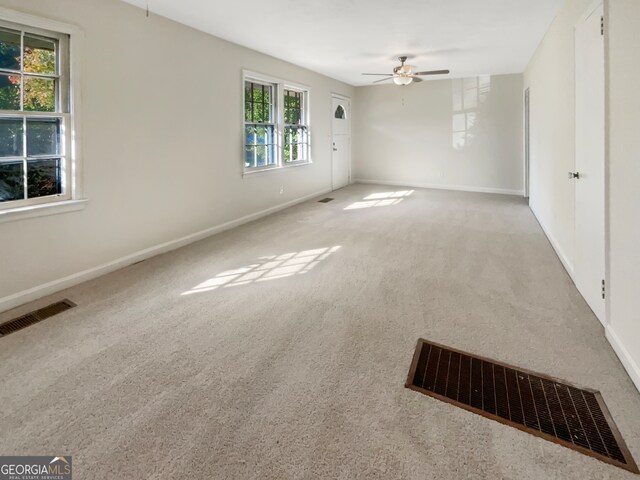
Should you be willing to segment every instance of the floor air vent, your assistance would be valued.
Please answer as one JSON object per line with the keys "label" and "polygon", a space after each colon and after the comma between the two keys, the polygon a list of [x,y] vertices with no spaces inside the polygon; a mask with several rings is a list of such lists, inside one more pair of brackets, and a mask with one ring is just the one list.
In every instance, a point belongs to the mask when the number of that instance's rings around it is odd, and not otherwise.
{"label": "floor air vent", "polygon": [[65,299],[55,303],[13,319],[0,325],[0,337],[2,337],[51,317],[76,306],[74,303],[69,300]]}
{"label": "floor air vent", "polygon": [[327,203],[335,199],[331,198],[327,197],[328,198],[325,198],[321,200],[319,200],[319,203]]}
{"label": "floor air vent", "polygon": [[600,393],[594,390],[581,388],[550,377],[473,355],[420,339],[417,345],[406,383],[406,387],[486,417],[565,446],[635,473],[639,471],[609,412]]}

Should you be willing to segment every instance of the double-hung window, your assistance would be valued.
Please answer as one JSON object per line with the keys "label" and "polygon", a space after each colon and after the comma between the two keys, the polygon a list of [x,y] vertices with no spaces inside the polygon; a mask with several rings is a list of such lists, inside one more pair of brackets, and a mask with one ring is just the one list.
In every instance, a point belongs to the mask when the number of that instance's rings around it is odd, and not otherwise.
{"label": "double-hung window", "polygon": [[70,98],[69,39],[68,35],[11,23],[0,21],[0,211],[14,208],[71,199],[70,134]]}
{"label": "double-hung window", "polygon": [[274,103],[276,94],[276,85],[249,80],[245,81],[245,168],[252,168],[269,167],[277,165],[276,142],[276,111]]}
{"label": "double-hung window", "polygon": [[244,172],[249,173],[262,170],[270,170],[295,165],[310,163],[309,102],[309,92],[307,88],[264,76],[245,73],[244,78]]}
{"label": "double-hung window", "polygon": [[309,148],[306,101],[306,92],[302,90],[295,90],[284,88],[284,161],[286,165],[295,162],[303,162],[308,160],[308,152]]}

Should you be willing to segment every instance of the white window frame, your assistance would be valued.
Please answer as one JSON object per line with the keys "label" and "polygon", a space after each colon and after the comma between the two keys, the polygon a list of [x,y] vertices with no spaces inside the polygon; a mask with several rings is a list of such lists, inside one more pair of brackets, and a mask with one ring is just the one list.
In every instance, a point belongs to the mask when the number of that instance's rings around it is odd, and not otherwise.
{"label": "white window frame", "polygon": [[[249,176],[260,173],[283,171],[287,169],[312,163],[311,152],[311,131],[310,90],[309,86],[292,82],[275,77],[243,69],[242,79],[242,155],[243,176]],[[247,141],[245,124],[252,122],[245,122],[245,85],[247,81],[256,83],[273,85],[275,93],[274,105],[275,133],[275,154],[276,164],[256,167],[245,167],[245,146]],[[285,130],[284,115],[284,90],[290,90],[303,93],[303,107],[302,115],[307,132],[307,138],[306,159],[284,163],[284,134]]]}
{"label": "white window frame", "polygon": [[[279,113],[278,106],[280,99],[280,93],[277,83],[270,81],[249,77],[243,83],[243,109],[246,109],[246,82],[250,82],[259,85],[263,85],[272,89],[271,100],[271,116],[274,122],[260,123],[247,121],[245,117],[247,111],[243,110],[243,136],[244,140],[243,153],[244,165],[245,171],[253,171],[270,170],[279,167],[279,152],[282,144],[280,140],[279,125]],[[274,145],[273,152],[275,163],[267,165],[250,167],[246,167],[246,154],[247,138],[246,134],[248,125],[252,125],[273,126],[273,137]]]}
{"label": "white window frame", "polygon": [[[39,112],[18,112],[2,111],[0,115],[4,117],[25,116],[31,118],[41,116],[51,118],[62,118],[63,127],[61,152],[65,158],[64,167],[63,193],[58,195],[11,201],[0,203],[0,223],[27,218],[78,210],[85,207],[86,201],[83,197],[80,155],[80,136],[79,106],[80,96],[79,61],[83,37],[83,32],[79,27],[49,19],[0,7],[0,25],[9,28],[69,42],[65,47],[66,55],[60,52],[60,90],[57,94],[61,105],[60,111],[43,113]],[[66,88],[61,88],[64,83]]]}
{"label": "white window frame", "polygon": [[[282,90],[282,125],[283,139],[281,153],[284,166],[290,166],[301,165],[311,163],[310,157],[311,153],[310,142],[310,129],[309,124],[310,120],[309,109],[309,90],[288,83],[284,83]],[[297,92],[302,94],[301,121],[300,125],[306,128],[307,141],[305,144],[304,153],[304,157],[299,160],[288,162],[284,162],[284,149],[286,144],[284,136],[285,134],[285,128],[289,124],[285,124],[284,115],[284,91],[286,90]]]}

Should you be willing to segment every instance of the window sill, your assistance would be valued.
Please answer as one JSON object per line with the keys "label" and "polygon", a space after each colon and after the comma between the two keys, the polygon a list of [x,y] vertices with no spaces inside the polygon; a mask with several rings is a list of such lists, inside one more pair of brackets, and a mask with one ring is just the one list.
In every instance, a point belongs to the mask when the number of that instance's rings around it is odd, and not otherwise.
{"label": "window sill", "polygon": [[58,202],[22,207],[6,210],[0,210],[0,223],[3,223],[31,218],[66,213],[84,209],[88,201],[87,199],[80,199],[78,200],[67,200]]}
{"label": "window sill", "polygon": [[256,170],[245,170],[242,175],[244,178],[269,174],[285,171],[290,168],[298,167],[302,166],[311,165],[313,161],[303,161],[281,166],[269,168],[264,168]]}

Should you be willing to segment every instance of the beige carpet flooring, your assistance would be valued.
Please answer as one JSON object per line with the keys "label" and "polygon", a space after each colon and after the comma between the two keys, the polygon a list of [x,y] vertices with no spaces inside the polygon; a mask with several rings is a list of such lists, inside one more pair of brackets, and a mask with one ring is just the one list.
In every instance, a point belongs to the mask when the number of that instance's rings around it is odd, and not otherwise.
{"label": "beige carpet flooring", "polygon": [[636,460],[640,460],[640,394],[636,391],[604,337],[602,327],[581,298],[524,201],[517,197],[417,189],[408,195],[399,188],[357,185],[333,193],[334,201],[327,204],[311,201],[73,288],[54,297],[74,300],[79,307],[0,340],[0,454],[73,455],[74,479],[580,479],[634,479],[639,477],[568,449],[403,388],[418,336],[600,390]]}

